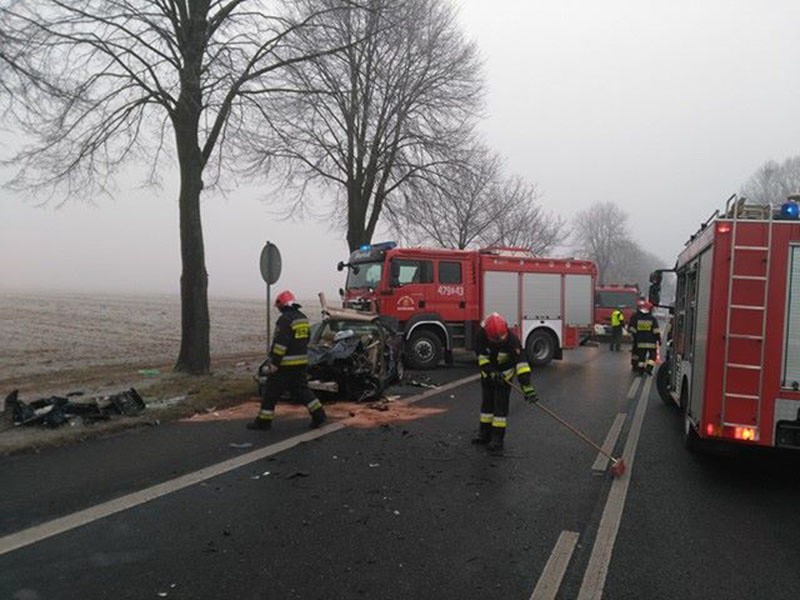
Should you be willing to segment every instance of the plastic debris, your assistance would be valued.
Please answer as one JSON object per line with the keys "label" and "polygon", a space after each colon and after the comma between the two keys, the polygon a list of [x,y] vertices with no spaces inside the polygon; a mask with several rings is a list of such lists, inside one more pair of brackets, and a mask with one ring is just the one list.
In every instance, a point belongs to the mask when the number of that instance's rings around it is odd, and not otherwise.
{"label": "plastic debris", "polygon": [[161,370],[153,368],[148,368],[150,369],[142,369],[138,370],[138,374],[139,374],[145,377],[155,377],[159,375]]}

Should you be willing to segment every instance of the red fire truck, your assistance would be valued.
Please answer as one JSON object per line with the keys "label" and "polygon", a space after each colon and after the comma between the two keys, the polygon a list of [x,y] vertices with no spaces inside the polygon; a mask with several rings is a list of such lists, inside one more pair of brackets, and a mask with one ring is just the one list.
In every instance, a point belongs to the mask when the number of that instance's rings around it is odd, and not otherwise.
{"label": "red fire truck", "polygon": [[[687,447],[693,450],[709,439],[756,446],[800,448],[800,226],[797,203],[788,202],[776,211],[770,206],[750,204],[734,195],[729,199],[723,212],[716,211],[690,239],[678,257],[674,270],[677,277],[666,360],[655,375],[658,390],[664,402],[677,404],[684,414],[684,434]],[[658,304],[663,271],[655,271],[651,277],[650,299]]]}
{"label": "red fire truck", "polygon": [[452,351],[457,348],[471,349],[481,320],[487,313],[496,312],[504,316],[519,336],[533,365],[543,365],[562,357],[562,349],[576,347],[591,335],[596,269],[594,263],[582,260],[533,257],[528,251],[511,248],[492,248],[481,250],[458,250],[427,248],[399,248],[393,241],[365,246],[352,253],[347,263],[339,262],[338,270],[348,269],[346,288],[341,291],[345,307],[373,311],[396,320],[404,332],[406,361],[411,368],[434,368],[442,358],[452,363]]}
{"label": "red fire truck", "polygon": [[595,334],[610,334],[611,315],[614,310],[619,308],[624,314],[626,324],[630,321],[631,316],[636,312],[637,303],[640,297],[639,284],[608,284],[597,286],[595,296]]}

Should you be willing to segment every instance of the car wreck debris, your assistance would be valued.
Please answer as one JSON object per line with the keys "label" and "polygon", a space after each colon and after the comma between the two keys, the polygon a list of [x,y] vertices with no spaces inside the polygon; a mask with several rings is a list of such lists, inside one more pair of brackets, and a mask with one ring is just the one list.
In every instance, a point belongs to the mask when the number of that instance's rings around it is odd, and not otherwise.
{"label": "car wreck debris", "polygon": [[88,422],[110,419],[114,415],[134,416],[144,410],[145,402],[134,388],[130,389],[116,394],[78,400],[73,399],[76,394],[69,394],[65,397],[59,396],[52,396],[28,402],[20,401],[18,390],[13,391],[5,397],[5,410],[10,410],[14,426],[27,426],[38,425],[54,428],[63,425],[74,418],[79,417]]}
{"label": "car wreck debris", "polygon": [[379,398],[387,387],[403,378],[402,334],[390,319],[346,309],[328,308],[321,294],[323,321],[314,328],[309,346],[309,386],[316,391],[340,399],[360,402]]}

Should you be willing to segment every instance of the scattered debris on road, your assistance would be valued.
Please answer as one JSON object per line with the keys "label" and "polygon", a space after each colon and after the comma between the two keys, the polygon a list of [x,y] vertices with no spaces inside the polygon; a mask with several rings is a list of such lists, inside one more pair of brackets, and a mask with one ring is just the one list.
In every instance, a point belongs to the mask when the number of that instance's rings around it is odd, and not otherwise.
{"label": "scattered debris on road", "polygon": [[36,425],[55,428],[77,419],[88,422],[109,420],[114,415],[134,416],[146,408],[144,401],[134,387],[116,394],[85,399],[73,399],[82,396],[82,392],[72,392],[64,396],[52,396],[29,402],[20,401],[18,390],[12,391],[5,399],[6,410],[11,410],[11,416],[14,426],[31,426]]}

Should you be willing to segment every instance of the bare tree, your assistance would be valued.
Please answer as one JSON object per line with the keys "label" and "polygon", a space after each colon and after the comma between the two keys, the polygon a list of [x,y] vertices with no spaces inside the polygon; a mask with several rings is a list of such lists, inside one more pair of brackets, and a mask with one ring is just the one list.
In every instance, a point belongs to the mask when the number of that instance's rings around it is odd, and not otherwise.
{"label": "bare tree", "polygon": [[480,234],[479,238],[484,245],[525,248],[540,256],[545,255],[561,244],[565,234],[565,222],[561,217],[550,215],[537,203],[538,193],[536,186],[519,177],[512,177],[502,182],[499,192],[502,207],[490,227]]}
{"label": "bare tree", "polygon": [[664,267],[666,263],[654,254],[643,249],[639,243],[629,239],[624,239],[619,242],[613,254],[611,262],[607,268],[604,278],[604,282],[627,283],[637,283],[643,294],[646,294],[649,286],[649,276],[654,270]]}
{"label": "bare tree", "polygon": [[399,238],[419,243],[433,243],[442,247],[463,249],[475,245],[524,247],[538,254],[544,254],[558,244],[563,233],[563,220],[546,214],[536,202],[538,195],[535,186],[518,177],[505,178],[502,158],[482,143],[472,142],[462,150],[454,150],[454,160],[440,165],[412,181],[403,193],[401,199],[387,206],[387,218]]}
{"label": "bare tree", "polygon": [[[449,160],[453,148],[459,148],[470,132],[483,95],[477,46],[465,40],[457,26],[455,9],[445,0],[366,0],[367,11],[354,10],[336,13],[325,30],[307,31],[302,43],[304,51],[335,45],[347,46],[347,50],[300,64],[289,70],[288,87],[306,92],[277,99],[282,108],[269,114],[284,115],[271,119],[272,130],[253,137],[254,170],[276,162],[284,168],[285,181],[300,190],[293,209],[301,211],[307,205],[305,193],[309,185],[335,190],[334,212],[346,225],[346,238],[351,250],[371,240],[387,201],[413,179]],[[308,12],[329,8],[333,0],[302,0]],[[277,147],[270,140],[274,134],[280,139]]]}
{"label": "bare tree", "polygon": [[496,220],[504,208],[499,192],[502,163],[500,157],[481,144],[474,144],[459,152],[459,156],[450,162],[445,162],[410,180],[398,200],[386,207],[387,219],[400,238],[420,243],[433,243],[446,248],[466,248],[495,226]]}
{"label": "bare tree", "polygon": [[627,228],[627,215],[613,202],[596,202],[587,209],[576,214],[574,219],[573,228],[576,244],[581,255],[595,262],[599,273],[598,277],[600,284],[609,281],[608,276],[610,268],[614,261],[615,254],[619,249],[621,244],[630,240]]}
{"label": "bare tree", "polygon": [[[90,198],[98,192],[112,193],[115,175],[138,159],[149,166],[149,183],[158,183],[161,166],[175,156],[180,172],[179,213],[181,248],[182,341],[175,370],[201,374],[210,368],[207,281],[200,203],[201,190],[217,184],[223,172],[238,163],[237,149],[261,113],[253,99],[280,88],[273,78],[280,70],[303,61],[318,58],[334,49],[323,39],[314,47],[299,47],[298,39],[322,24],[346,1],[329,0],[320,11],[299,16],[292,3],[254,0],[3,0],[3,30],[12,44],[15,69],[32,76],[18,80],[12,92],[28,110],[16,115],[33,142],[14,157],[21,170],[10,185],[36,193],[46,190],[64,197]],[[58,94],[45,87],[29,84],[32,79],[47,82]]]}
{"label": "bare tree", "polygon": [[765,162],[747,181],[741,188],[740,195],[745,197],[756,203],[779,205],[785,201],[789,195],[800,193],[800,156],[795,156],[787,159],[780,164],[773,160]]}

